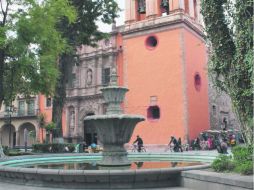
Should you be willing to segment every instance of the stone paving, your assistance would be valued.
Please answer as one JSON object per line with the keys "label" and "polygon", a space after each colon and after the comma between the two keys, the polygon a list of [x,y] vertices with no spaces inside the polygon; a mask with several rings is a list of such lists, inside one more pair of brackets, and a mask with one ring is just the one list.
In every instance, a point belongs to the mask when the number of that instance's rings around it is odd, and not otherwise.
{"label": "stone paving", "polygon": [[[40,187],[26,186],[22,186],[13,184],[1,183],[0,181],[0,190],[63,190],[65,189],[57,188]],[[153,188],[149,190],[191,190],[191,189],[180,187],[173,187],[171,188]],[[148,190],[146,189],[134,189],[137,190]],[[74,189],[67,189],[70,190],[74,190]],[[128,190],[126,189],[120,189],[123,190]],[[96,189],[92,189],[90,190],[94,190]],[[76,188],[75,190],[78,190]],[[86,190],[88,190],[87,188]]]}

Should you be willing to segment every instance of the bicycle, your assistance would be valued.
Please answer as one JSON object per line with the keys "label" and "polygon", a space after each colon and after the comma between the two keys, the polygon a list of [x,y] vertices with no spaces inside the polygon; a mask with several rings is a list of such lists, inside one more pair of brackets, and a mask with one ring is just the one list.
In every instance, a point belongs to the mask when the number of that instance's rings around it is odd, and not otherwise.
{"label": "bicycle", "polygon": [[[137,144],[133,144],[131,151],[132,152],[138,152],[138,145]],[[141,147],[141,151],[139,152],[146,152],[146,148],[142,145]]]}
{"label": "bicycle", "polygon": [[172,152],[174,151],[173,148],[174,150],[174,145],[171,144],[167,146],[165,150],[166,153],[169,149],[171,153]]}

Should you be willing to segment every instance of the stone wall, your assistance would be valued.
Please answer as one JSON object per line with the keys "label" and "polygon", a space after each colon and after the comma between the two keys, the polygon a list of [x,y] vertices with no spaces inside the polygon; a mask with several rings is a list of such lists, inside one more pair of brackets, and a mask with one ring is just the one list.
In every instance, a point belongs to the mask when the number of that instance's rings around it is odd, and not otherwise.
{"label": "stone wall", "polygon": [[209,81],[209,102],[210,122],[210,128],[216,130],[223,130],[224,127],[225,129],[225,121],[226,123],[226,130],[231,129],[239,129],[239,124],[233,111],[231,100],[229,96],[224,92],[219,92],[214,86],[211,79]]}

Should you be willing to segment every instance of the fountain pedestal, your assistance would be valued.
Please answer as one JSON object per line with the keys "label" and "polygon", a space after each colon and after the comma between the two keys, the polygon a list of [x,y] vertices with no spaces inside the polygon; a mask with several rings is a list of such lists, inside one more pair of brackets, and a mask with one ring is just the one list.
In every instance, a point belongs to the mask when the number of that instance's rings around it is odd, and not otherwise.
{"label": "fountain pedestal", "polygon": [[124,114],[120,105],[121,105],[124,100],[125,93],[129,90],[126,88],[117,86],[117,78],[116,71],[112,70],[110,81],[110,86],[103,88],[102,91],[105,101],[108,105],[106,115],[95,115],[86,117],[85,121],[90,123],[92,126],[96,127],[98,137],[103,145],[103,158],[98,164],[104,166],[126,166],[131,164],[127,157],[127,152],[124,147],[124,144],[129,142],[132,135],[135,127],[137,123],[145,120],[143,116],[136,115]]}

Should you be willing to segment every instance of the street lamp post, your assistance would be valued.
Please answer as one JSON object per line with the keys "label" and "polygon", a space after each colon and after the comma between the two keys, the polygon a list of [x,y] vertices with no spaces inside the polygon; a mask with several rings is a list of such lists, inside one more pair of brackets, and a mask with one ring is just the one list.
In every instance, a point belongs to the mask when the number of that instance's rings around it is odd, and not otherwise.
{"label": "street lamp post", "polygon": [[7,113],[5,116],[5,122],[8,126],[9,124],[9,146],[11,146],[11,134],[12,136],[11,131],[12,114],[16,111],[16,108],[12,105],[10,106],[6,109],[6,113]]}

